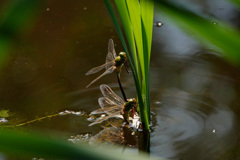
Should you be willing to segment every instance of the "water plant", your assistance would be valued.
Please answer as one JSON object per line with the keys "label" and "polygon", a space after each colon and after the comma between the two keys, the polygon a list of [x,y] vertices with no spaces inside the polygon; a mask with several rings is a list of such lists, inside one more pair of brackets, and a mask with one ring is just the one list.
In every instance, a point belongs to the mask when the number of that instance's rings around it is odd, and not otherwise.
{"label": "water plant", "polygon": [[6,3],[2,9],[0,13],[0,63],[0,67],[8,60],[9,54],[10,48],[11,50],[12,43],[14,43],[14,39],[16,38],[24,32],[26,32],[29,27],[30,26],[39,10],[39,9],[42,5],[42,1],[38,0],[33,1],[25,0],[18,1],[14,0],[11,0]]}
{"label": "water plant", "polygon": [[122,32],[120,24],[118,21],[117,16],[112,4],[110,0],[103,0],[106,6],[111,17],[117,32],[122,43],[128,58],[133,75],[136,88],[139,107],[140,111],[140,115],[143,126],[144,129],[149,130],[150,110],[149,82],[149,69],[151,49],[152,37],[153,20],[154,10],[154,0],[139,0],[141,1],[135,0],[128,1],[122,0],[124,1],[114,0],[116,6],[118,15],[120,16],[121,22],[125,35],[127,42],[125,41],[123,32]]}
{"label": "water plant", "polygon": [[[184,5],[170,1],[164,0],[157,0],[155,5],[158,12],[161,11],[161,14],[171,20],[173,24],[178,26],[183,29],[187,33],[193,35],[204,45],[209,47],[209,43],[210,44],[216,47],[213,50],[231,63],[235,65],[239,65],[240,61],[240,53],[239,55],[240,47],[240,31],[231,25],[216,18],[211,17],[207,17],[193,11],[192,11]],[[239,1],[231,0],[238,7],[240,7]]]}

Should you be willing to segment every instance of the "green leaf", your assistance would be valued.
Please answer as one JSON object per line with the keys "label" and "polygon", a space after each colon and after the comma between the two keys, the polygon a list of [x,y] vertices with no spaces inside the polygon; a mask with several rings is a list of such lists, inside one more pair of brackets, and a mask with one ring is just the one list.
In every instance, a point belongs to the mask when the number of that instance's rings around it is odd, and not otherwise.
{"label": "green leaf", "polygon": [[[137,69],[139,70],[138,72],[144,74],[145,69],[143,64],[144,64],[143,50],[143,46],[142,31],[141,16],[140,5],[138,0],[134,0],[128,1],[128,0],[126,1],[130,18],[133,32],[135,40],[137,47],[138,55],[136,59],[136,60],[140,62],[137,62],[138,65],[138,63],[140,64],[140,68]],[[142,76],[143,75],[139,74],[139,79],[143,78],[142,77]]]}
{"label": "green leaf", "polygon": [[130,49],[130,52],[128,52],[126,44],[122,32],[112,5],[110,0],[103,0],[106,6],[112,19],[119,36],[123,44],[125,50],[131,63],[130,64],[133,74],[135,84],[138,97],[138,101],[140,109],[140,114],[142,122],[144,125],[145,129],[149,130],[150,107],[149,92],[149,65],[151,49],[152,38],[153,18],[153,13],[154,5],[152,0],[141,0],[139,4],[139,0],[133,0],[129,1],[123,0],[114,0],[120,18],[128,45]]}
{"label": "green leaf", "polygon": [[148,55],[148,58],[146,57],[148,61],[148,65],[149,64],[151,52],[152,37],[153,25],[154,7],[154,1],[152,0],[141,0],[141,11],[143,31],[143,44],[148,46],[144,47],[146,50],[143,51],[146,53],[143,53]]}
{"label": "green leaf", "polygon": [[224,56],[226,59],[235,64],[239,64],[240,62],[240,53],[239,55],[240,47],[240,32],[235,29],[224,23],[219,21],[215,24],[211,21],[193,13],[188,10],[169,2],[165,1],[166,0],[163,0],[159,1],[158,6],[163,12],[162,14],[164,14],[176,24],[190,34],[196,35],[203,44],[207,44],[206,42],[210,43],[214,45],[220,50],[220,54]]}
{"label": "green leaf", "polygon": [[240,1],[238,0],[229,0],[231,1],[237,5],[238,5],[239,8],[240,6]]}
{"label": "green leaf", "polygon": [[[126,1],[123,1],[115,0],[116,7],[117,7],[120,18],[124,29],[126,38],[127,38],[128,44],[130,48],[131,52],[131,57],[133,61],[134,67],[135,71],[132,72],[135,72],[138,67],[138,58],[136,52],[136,48],[133,30],[132,31],[132,26],[131,22],[130,17],[127,6]],[[149,130],[149,125],[148,116],[145,112],[144,109],[145,103],[144,105],[144,100],[141,93],[142,93],[141,87],[142,81],[141,77],[140,76],[142,75],[140,71],[139,73],[139,69],[137,73],[138,74],[134,74],[134,79],[136,87],[138,97],[138,101],[140,109],[140,114],[142,122],[147,130]]]}
{"label": "green leaf", "polygon": [[123,0],[115,0],[115,3],[118,10],[118,12],[120,16],[121,21],[125,32],[125,36],[126,36],[131,53],[131,57],[133,60],[134,65],[137,69],[138,68],[137,65],[139,65],[135,62],[137,62],[137,56],[135,43],[134,38],[134,36],[130,19],[128,12],[127,5],[126,7],[126,2]]}
{"label": "green leaf", "polygon": [[141,0],[140,3],[141,8],[142,26],[142,32],[143,44],[142,44],[144,49],[143,51],[145,71],[144,72],[144,84],[143,89],[146,95],[146,100],[145,104],[146,110],[148,117],[149,120],[150,118],[150,102],[149,75],[150,59],[151,51],[152,39],[153,25],[154,7],[154,1],[152,0]]}
{"label": "green leaf", "polygon": [[8,58],[8,53],[11,48],[12,41],[18,36],[22,33],[26,31],[32,26],[32,23],[37,12],[43,1],[39,0],[10,0],[5,2],[3,7],[1,7],[0,16],[0,68]]}
{"label": "green leaf", "polygon": [[15,154],[19,154],[23,156],[28,156],[49,158],[62,159],[70,159],[74,160],[74,159],[78,160],[82,159],[101,160],[124,160],[137,159],[139,160],[148,159],[150,160],[150,158],[142,154],[138,156],[131,155],[125,156],[126,155],[116,153],[112,150],[108,148],[103,148],[100,150],[89,146],[85,144],[79,145],[75,145],[64,141],[58,138],[54,137],[44,136],[37,133],[22,132],[5,130],[1,129],[0,132],[0,149],[1,153],[8,154],[12,156]]}

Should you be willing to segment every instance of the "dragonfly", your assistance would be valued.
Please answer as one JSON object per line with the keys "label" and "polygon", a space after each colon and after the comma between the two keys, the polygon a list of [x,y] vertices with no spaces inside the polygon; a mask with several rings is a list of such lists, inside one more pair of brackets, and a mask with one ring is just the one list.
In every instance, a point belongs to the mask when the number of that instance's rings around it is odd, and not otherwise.
{"label": "dragonfly", "polygon": [[107,116],[98,119],[89,125],[90,126],[100,123],[107,120],[112,117],[123,118],[128,125],[129,123],[129,114],[131,110],[133,113],[134,114],[137,108],[137,102],[135,98],[127,99],[127,102],[124,102],[119,96],[115,94],[109,86],[105,84],[101,84],[103,85],[100,85],[100,89],[104,97],[99,98],[98,101],[99,104],[101,108],[94,111],[90,113],[90,115],[101,114],[105,113]]}
{"label": "dragonfly", "polygon": [[113,72],[115,69],[119,75],[120,74],[122,66],[126,63],[127,59],[126,53],[121,51],[117,57],[114,46],[114,43],[112,39],[109,39],[108,46],[108,53],[106,57],[106,60],[105,64],[98,66],[94,68],[93,68],[86,73],[86,75],[90,75],[96,73],[105,68],[107,70],[95,79],[89,84],[88,84],[86,88],[87,88],[102,77]]}

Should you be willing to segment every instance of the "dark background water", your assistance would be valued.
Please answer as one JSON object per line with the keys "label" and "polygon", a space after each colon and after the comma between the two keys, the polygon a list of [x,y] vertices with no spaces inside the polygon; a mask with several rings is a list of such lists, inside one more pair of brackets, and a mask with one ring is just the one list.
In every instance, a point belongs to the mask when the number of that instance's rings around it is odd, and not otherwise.
{"label": "dark background water", "polygon": [[[115,75],[108,75],[85,90],[86,85],[98,75],[84,76],[88,70],[105,62],[105,57],[107,53],[107,44],[110,37],[116,44],[115,48],[117,52],[123,51],[122,46],[102,0],[90,1],[86,0],[76,1],[64,1],[48,0],[42,9],[31,30],[26,34],[16,40],[12,49],[10,61],[1,69],[0,86],[0,110],[5,109],[9,110],[10,116],[4,125],[20,124],[37,118],[58,113],[67,110],[85,112],[80,116],[71,114],[49,118],[24,125],[21,128],[36,129],[49,134],[60,133],[66,138],[87,133],[94,135],[101,130],[100,125],[89,127],[88,114],[99,107],[97,99],[102,96],[98,88],[100,84],[109,84],[116,94],[120,95]],[[204,47],[194,39],[194,35],[190,36],[185,34],[165,18],[161,16],[161,12],[156,12],[155,21],[161,21],[164,25],[157,28],[154,24],[150,76],[150,82],[151,106],[154,113],[153,120],[153,129],[151,135],[151,154],[162,157],[176,159],[239,159],[239,118],[240,112],[239,99],[240,89],[239,69],[228,64],[212,50],[214,46]],[[221,0],[207,1],[182,1],[189,5],[197,12],[210,15],[221,19],[238,27],[239,23],[239,13],[234,6]],[[123,72],[121,77],[125,91],[128,97],[136,97],[134,84],[131,76]]]}

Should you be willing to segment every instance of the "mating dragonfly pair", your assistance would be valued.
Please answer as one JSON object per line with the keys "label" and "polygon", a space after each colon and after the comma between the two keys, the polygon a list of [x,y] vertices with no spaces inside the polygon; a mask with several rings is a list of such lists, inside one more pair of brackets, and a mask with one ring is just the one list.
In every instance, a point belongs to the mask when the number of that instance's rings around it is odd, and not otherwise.
{"label": "mating dragonfly pair", "polygon": [[[133,117],[137,107],[137,103],[135,98],[130,99],[126,99],[126,103],[118,96],[113,92],[109,86],[105,85],[100,85],[100,89],[104,97],[99,98],[98,101],[101,108],[90,113],[93,115],[94,114],[99,114],[106,113],[107,115],[106,117],[102,118],[99,119],[89,125],[90,126],[94,125],[95,124],[100,123],[112,117],[123,117],[126,123],[128,124],[129,122],[129,113],[131,110],[133,114],[132,117]],[[94,68],[88,71],[86,74],[87,75],[93,74],[98,72],[104,68],[107,70],[99,76],[90,83],[86,88],[87,88],[92,84],[102,77],[113,72],[115,69],[118,75],[119,75],[121,71],[122,66],[127,62],[127,57],[125,52],[120,52],[118,56],[116,54],[114,46],[114,43],[112,39],[110,39],[108,45],[108,53],[106,57],[106,63],[100,66]]]}

